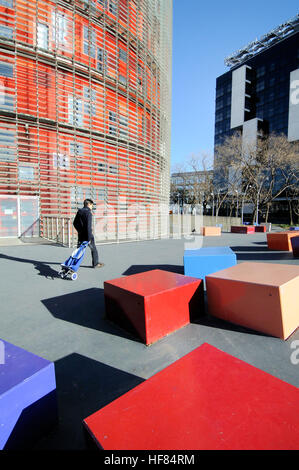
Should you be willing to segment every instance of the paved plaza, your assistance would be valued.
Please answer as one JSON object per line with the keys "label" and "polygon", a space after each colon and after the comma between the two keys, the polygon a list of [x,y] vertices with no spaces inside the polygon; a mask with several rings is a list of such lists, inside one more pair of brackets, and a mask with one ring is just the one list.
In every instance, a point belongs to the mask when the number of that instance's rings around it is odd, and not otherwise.
{"label": "paved plaza", "polygon": [[[147,347],[134,336],[106,320],[104,306],[103,281],[156,268],[183,274],[183,257],[186,240],[181,238],[98,245],[100,260],[106,264],[102,269],[91,269],[91,251],[87,250],[76,281],[62,280],[58,275],[60,264],[71,254],[72,249],[44,242],[39,244],[30,243],[8,244],[0,246],[1,285],[0,290],[1,311],[0,322],[0,338],[14,344],[55,363],[59,416],[59,423],[52,433],[38,442],[34,449],[86,449],[82,420],[99,409],[199,346],[206,342],[299,388],[299,366],[291,362],[292,342],[299,339],[299,329],[286,341],[227,323],[206,314],[195,323],[190,324]],[[268,251],[265,233],[246,235],[224,233],[219,237],[202,237],[203,246],[230,246],[237,256],[237,262],[250,261],[299,265],[299,259],[294,259],[292,253]]]}

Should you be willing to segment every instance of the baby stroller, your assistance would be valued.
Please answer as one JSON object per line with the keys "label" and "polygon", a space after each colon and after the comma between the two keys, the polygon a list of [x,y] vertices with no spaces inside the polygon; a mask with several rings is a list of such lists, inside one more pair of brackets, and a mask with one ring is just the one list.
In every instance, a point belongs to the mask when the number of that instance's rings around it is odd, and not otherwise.
{"label": "baby stroller", "polygon": [[79,268],[85,254],[86,250],[87,247],[89,243],[88,241],[84,241],[76,250],[74,250],[70,257],[63,263],[61,265],[61,269],[58,274],[59,274],[62,279],[66,279],[69,276],[72,280],[76,280],[78,276],[77,272]]}

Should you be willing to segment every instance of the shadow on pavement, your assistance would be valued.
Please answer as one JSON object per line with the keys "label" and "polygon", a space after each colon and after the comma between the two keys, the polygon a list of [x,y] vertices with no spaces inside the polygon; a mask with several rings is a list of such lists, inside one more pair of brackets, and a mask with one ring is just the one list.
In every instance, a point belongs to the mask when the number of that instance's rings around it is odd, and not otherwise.
{"label": "shadow on pavement", "polygon": [[89,416],[144,381],[144,379],[76,353],[74,353],[55,362],[56,385],[58,404],[59,424],[53,431],[43,438],[35,445],[34,450],[85,450],[87,446],[82,421]]}
{"label": "shadow on pavement", "polygon": [[55,278],[59,277],[58,274],[58,269],[57,271],[50,267],[49,264],[55,264],[59,265],[62,263],[48,263],[40,261],[29,259],[10,256],[0,253],[0,258],[12,261],[24,263],[28,263],[34,265],[34,268],[38,271],[38,275],[46,277],[47,279],[51,278],[52,280]]}
{"label": "shadow on pavement", "polygon": [[248,261],[266,261],[264,262],[271,261],[282,261],[286,262],[294,260],[293,255],[291,252],[263,252],[265,253],[257,252],[253,252],[251,253],[237,253],[237,260]]}
{"label": "shadow on pavement", "polygon": [[82,326],[88,328],[100,331],[135,341],[140,342],[133,329],[130,329],[128,324],[124,328],[109,321],[105,317],[105,311],[104,290],[100,288],[91,288],[88,289],[42,300],[42,302],[49,311],[55,318]]}
{"label": "shadow on pavement", "polygon": [[262,247],[258,246],[260,247],[245,246],[247,245],[243,246],[231,246],[231,249],[236,252],[242,251],[247,252],[266,252],[268,251],[267,246]]}
{"label": "shadow on pavement", "polygon": [[[58,273],[60,269],[61,262],[50,262],[52,263],[47,262],[39,261],[31,259],[22,258],[11,256],[10,256],[0,253],[0,258],[16,262],[32,264],[34,267],[38,272],[37,274],[46,278],[54,280],[56,278],[60,278],[59,274]],[[60,267],[56,270],[52,268],[51,268],[50,264],[59,266]],[[80,268],[91,268],[91,266],[81,265]],[[71,279],[66,279],[69,280]]]}
{"label": "shadow on pavement", "polygon": [[124,272],[123,275],[130,275],[140,273],[157,269],[163,270],[176,273],[179,274],[184,274],[184,268],[183,266],[175,265],[161,264],[163,265],[133,265]]}

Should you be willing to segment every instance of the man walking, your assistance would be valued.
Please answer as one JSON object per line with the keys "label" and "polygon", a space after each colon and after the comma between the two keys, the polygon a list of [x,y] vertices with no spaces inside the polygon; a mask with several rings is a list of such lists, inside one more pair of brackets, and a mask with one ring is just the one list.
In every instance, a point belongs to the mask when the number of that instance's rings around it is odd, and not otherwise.
{"label": "man walking", "polygon": [[92,215],[93,201],[90,199],[84,199],[84,207],[78,210],[74,220],[73,224],[78,233],[78,248],[83,241],[88,241],[91,250],[92,260],[92,264],[93,268],[99,268],[105,265],[103,263],[99,263],[98,256],[98,252],[95,243],[94,237],[92,233]]}

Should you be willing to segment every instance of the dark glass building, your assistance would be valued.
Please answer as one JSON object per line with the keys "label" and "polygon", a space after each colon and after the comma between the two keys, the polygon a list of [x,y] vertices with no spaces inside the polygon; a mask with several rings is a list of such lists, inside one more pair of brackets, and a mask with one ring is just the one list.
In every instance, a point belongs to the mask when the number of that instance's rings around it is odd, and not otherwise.
{"label": "dark glass building", "polygon": [[[214,185],[221,191],[228,191],[229,197],[222,210],[228,210],[236,193],[245,198],[246,191],[233,179],[239,175],[233,169],[227,168],[225,172],[220,164],[217,170],[217,146],[221,144],[226,137],[238,131],[242,134],[242,146],[245,151],[247,145],[255,145],[259,136],[273,133],[286,135],[290,143],[299,141],[299,14],[297,16],[244,47],[225,59],[225,64],[231,69],[216,79],[215,128],[215,140]],[[286,194],[280,194],[279,198],[275,200],[271,207],[271,221],[288,223],[292,218],[289,214],[289,208]],[[256,200],[256,209],[252,204],[248,204],[248,220],[252,220],[253,211],[258,208]],[[234,189],[233,184],[238,184]]]}
{"label": "dark glass building", "polygon": [[230,70],[217,78],[216,85],[215,128],[215,146],[221,143],[224,137],[240,129],[244,138],[255,136],[260,128],[265,132],[285,133],[290,141],[299,140],[299,14],[296,17],[240,50],[225,60],[226,65],[230,67]]}

